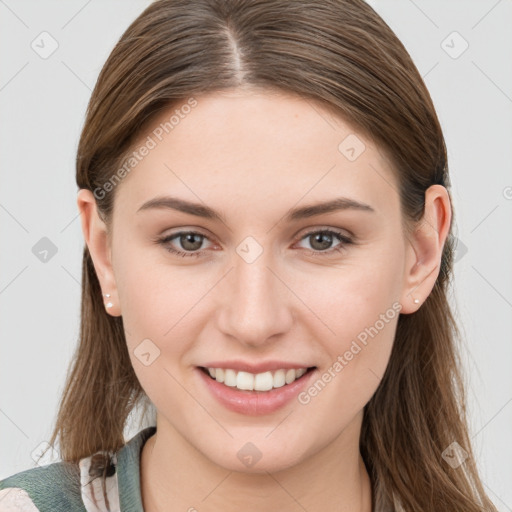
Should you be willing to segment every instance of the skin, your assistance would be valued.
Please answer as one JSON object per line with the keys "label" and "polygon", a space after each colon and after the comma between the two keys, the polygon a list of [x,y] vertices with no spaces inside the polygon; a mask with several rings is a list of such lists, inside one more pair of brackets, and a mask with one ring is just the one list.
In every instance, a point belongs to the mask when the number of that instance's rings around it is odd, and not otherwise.
{"label": "skin", "polygon": [[[77,200],[84,234],[104,293],[111,293],[109,314],[123,317],[131,361],[142,386],[157,409],[157,433],[145,443],[141,457],[141,490],[145,510],[252,511],[277,510],[318,512],[327,510],[367,512],[371,510],[371,486],[358,446],[364,407],[377,388],[388,362],[399,317],[397,312],[307,405],[294,400],[273,414],[247,416],[227,410],[212,397],[197,374],[196,366],[215,360],[242,359],[257,362],[271,359],[300,361],[317,367],[315,381],[348,349],[357,336],[398,303],[402,314],[413,314],[430,293],[439,273],[441,255],[452,218],[447,189],[437,184],[426,191],[424,217],[410,238],[403,233],[397,182],[389,163],[371,141],[312,102],[290,95],[236,89],[196,97],[198,105],[117,185],[111,234],[98,215],[93,193],[80,189]],[[211,206],[225,217],[225,223],[168,209],[136,211],[149,199],[166,194]],[[368,204],[376,211],[342,210],[290,222],[283,220],[288,209],[325,201],[342,196]],[[178,250],[203,253],[198,257],[181,257],[170,253],[153,239],[191,229],[205,235],[190,243],[178,237],[166,244]],[[322,246],[312,235],[329,227],[355,239],[339,253],[322,254],[343,243],[335,236]],[[367,146],[355,161],[350,161],[337,148],[349,134],[354,134]],[[248,235],[255,239],[264,252],[249,264],[235,250]],[[133,352],[148,337],[161,354],[146,367]],[[246,468],[236,454],[249,441],[263,454],[258,463]],[[140,143],[175,110],[173,106],[142,133]]]}

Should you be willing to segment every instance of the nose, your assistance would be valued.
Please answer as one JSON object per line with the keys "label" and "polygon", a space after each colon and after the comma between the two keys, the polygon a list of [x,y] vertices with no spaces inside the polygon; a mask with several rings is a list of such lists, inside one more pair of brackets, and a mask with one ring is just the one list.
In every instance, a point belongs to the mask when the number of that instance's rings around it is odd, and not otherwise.
{"label": "nose", "polygon": [[273,342],[281,335],[289,331],[293,324],[292,303],[293,295],[282,276],[275,269],[276,265],[266,250],[254,261],[250,263],[235,254],[233,261],[234,266],[222,283],[218,292],[221,296],[217,319],[219,330],[225,335],[236,339],[245,345],[255,347]]}

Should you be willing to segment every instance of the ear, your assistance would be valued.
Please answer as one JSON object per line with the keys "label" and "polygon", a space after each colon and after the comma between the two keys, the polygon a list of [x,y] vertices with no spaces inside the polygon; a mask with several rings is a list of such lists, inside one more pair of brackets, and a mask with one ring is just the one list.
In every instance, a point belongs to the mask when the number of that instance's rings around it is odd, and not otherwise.
{"label": "ear", "polygon": [[[77,196],[77,203],[81,218],[81,222],[82,230],[86,244],[87,244],[102,291],[102,299],[105,305],[106,311],[113,316],[120,316],[120,310],[116,284],[111,263],[111,258],[110,237],[108,233],[106,224],[99,215],[94,195],[89,189],[80,189]],[[106,297],[105,294],[110,294],[110,297]],[[111,307],[106,307],[111,303]]]}
{"label": "ear", "polygon": [[[419,309],[432,290],[434,286],[440,271],[443,248],[449,231],[452,217],[450,197],[445,187],[436,184],[429,187],[425,194],[425,202],[424,213],[407,245],[405,272],[401,301],[402,306],[401,313],[407,314],[412,313]],[[414,299],[418,299],[420,303],[414,303]]]}

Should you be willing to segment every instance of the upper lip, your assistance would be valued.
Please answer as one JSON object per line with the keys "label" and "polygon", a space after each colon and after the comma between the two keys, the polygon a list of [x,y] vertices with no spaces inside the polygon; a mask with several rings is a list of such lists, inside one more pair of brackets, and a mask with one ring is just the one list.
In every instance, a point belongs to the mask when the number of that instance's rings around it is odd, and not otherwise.
{"label": "upper lip", "polygon": [[251,363],[240,360],[234,360],[230,361],[214,361],[203,364],[203,367],[208,368],[213,368],[232,369],[238,371],[243,371],[255,374],[282,369],[290,369],[309,368],[313,365],[286,361],[279,361],[275,360],[256,363]]}

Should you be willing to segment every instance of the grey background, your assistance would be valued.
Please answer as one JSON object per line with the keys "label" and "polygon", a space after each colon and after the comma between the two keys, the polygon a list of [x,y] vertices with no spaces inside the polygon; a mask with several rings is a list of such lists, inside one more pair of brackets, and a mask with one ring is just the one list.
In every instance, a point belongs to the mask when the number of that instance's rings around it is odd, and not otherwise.
{"label": "grey background", "polygon": [[[81,264],[83,241],[77,210],[74,159],[87,103],[98,73],[119,36],[150,1],[28,1],[0,0],[0,151],[1,159],[0,218],[2,249],[0,253],[0,479],[35,465],[32,456],[49,439],[67,369],[78,336]],[[512,229],[512,30],[512,0],[447,1],[374,0],[369,3],[379,12],[406,46],[426,82],[438,112],[448,147],[459,248],[455,268],[455,295],[451,298],[465,337],[464,363],[468,384],[470,426],[476,456],[487,491],[501,511],[512,511],[512,371]],[[39,245],[46,236],[55,247],[42,262]],[[59,44],[53,54],[44,59],[30,46],[39,44],[39,52],[51,50],[51,37]],[[138,425],[128,425],[126,435],[130,437],[138,430]],[[52,36],[39,36],[44,30]]]}

